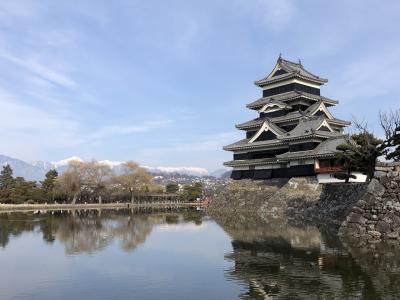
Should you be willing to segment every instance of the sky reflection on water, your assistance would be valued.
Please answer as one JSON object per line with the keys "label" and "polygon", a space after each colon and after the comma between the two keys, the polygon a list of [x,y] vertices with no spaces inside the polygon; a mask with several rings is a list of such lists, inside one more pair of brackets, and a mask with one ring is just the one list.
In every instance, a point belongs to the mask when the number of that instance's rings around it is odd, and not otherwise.
{"label": "sky reflection on water", "polygon": [[286,220],[263,220],[244,215],[212,219],[201,212],[192,210],[144,213],[145,212],[117,211],[102,211],[34,214],[16,213],[0,215],[0,299],[239,299],[396,299],[399,291],[400,275],[399,251],[397,246],[377,246],[342,244],[331,229],[302,224],[292,224]]}

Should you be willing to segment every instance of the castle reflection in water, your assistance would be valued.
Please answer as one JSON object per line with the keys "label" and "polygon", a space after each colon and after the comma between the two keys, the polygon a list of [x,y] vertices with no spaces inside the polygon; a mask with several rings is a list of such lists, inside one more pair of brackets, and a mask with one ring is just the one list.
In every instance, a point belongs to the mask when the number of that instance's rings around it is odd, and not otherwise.
{"label": "castle reflection in water", "polygon": [[[221,256],[217,256],[217,263],[212,260],[206,269],[214,273],[222,272],[226,282],[240,287],[237,297],[243,299],[396,299],[400,292],[400,253],[398,245],[392,244],[362,245],[348,241],[339,241],[335,228],[284,219],[267,219],[239,213],[211,218],[201,211],[190,209],[176,211],[130,211],[126,210],[82,211],[34,213],[0,213],[0,249],[6,250],[8,246],[25,233],[40,234],[44,243],[50,245],[56,243],[63,246],[66,255],[75,255],[100,253],[116,245],[119,252],[134,253],[142,246],[146,244],[154,229],[172,226],[183,228],[189,224],[195,228],[206,228],[207,234],[198,236],[198,246],[204,255],[212,255],[217,246],[215,240],[209,238],[219,231],[224,232],[227,242]],[[185,253],[187,261],[194,262],[183,270],[194,274],[202,261],[199,253],[189,252]],[[228,287],[222,284],[214,290],[223,294]],[[182,231],[177,230],[173,238],[186,238]],[[164,240],[170,248],[174,247],[173,240]],[[170,269],[170,277],[175,278],[174,270]],[[215,265],[224,265],[223,269],[219,270]]]}

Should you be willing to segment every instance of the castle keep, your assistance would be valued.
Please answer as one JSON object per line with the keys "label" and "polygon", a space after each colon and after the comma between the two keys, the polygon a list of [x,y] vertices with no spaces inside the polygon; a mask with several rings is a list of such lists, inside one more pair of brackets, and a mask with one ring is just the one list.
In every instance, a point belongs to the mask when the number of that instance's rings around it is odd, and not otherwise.
{"label": "castle keep", "polygon": [[338,101],[321,96],[320,87],[329,81],[315,75],[305,69],[300,61],[297,63],[283,59],[280,55],[275,66],[268,76],[254,83],[262,89],[262,98],[247,104],[247,108],[257,111],[258,117],[247,122],[236,125],[238,129],[245,131],[246,137],[238,142],[225,146],[224,150],[233,151],[233,159],[223,164],[233,168],[232,179],[254,179],[287,178],[299,176],[311,176],[321,174],[332,177],[342,169],[336,163],[335,155],[337,146],[346,142],[346,136],[343,129],[351,123],[335,118],[327,108],[338,104]]}

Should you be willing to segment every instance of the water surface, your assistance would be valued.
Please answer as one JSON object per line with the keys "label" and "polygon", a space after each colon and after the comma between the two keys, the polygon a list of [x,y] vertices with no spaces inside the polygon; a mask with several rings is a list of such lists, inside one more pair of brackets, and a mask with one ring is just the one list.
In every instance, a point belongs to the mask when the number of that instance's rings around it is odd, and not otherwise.
{"label": "water surface", "polygon": [[400,263],[398,245],[375,246],[347,244],[338,240],[334,229],[318,226],[294,223],[289,220],[264,220],[251,216],[239,215],[213,219],[194,209],[177,211],[152,212],[121,210],[19,213],[0,213],[0,299],[397,299],[400,283]]}

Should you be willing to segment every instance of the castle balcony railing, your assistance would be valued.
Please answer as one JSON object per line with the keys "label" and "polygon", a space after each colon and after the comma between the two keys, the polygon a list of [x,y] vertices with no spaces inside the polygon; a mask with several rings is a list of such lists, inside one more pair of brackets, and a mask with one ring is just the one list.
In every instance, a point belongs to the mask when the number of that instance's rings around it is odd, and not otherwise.
{"label": "castle balcony railing", "polygon": [[339,172],[343,170],[343,167],[341,166],[331,166],[327,167],[323,167],[315,168],[315,172],[318,173],[330,173]]}

